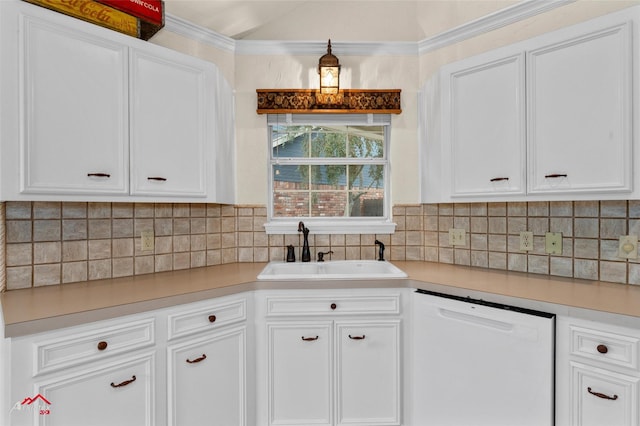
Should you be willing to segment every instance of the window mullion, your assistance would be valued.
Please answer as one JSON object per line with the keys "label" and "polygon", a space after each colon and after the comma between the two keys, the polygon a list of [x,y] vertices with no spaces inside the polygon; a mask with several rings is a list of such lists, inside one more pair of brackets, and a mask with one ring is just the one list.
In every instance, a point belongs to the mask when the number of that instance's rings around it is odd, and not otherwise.
{"label": "window mullion", "polygon": [[346,158],[302,158],[289,157],[285,158],[280,158],[271,160],[272,164],[307,165],[385,165],[387,162],[383,159],[374,158],[370,159]]}

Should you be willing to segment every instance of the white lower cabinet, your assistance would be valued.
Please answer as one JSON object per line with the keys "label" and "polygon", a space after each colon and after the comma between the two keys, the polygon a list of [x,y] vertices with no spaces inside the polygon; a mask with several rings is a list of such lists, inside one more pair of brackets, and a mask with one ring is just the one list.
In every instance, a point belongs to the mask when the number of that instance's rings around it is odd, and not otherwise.
{"label": "white lower cabinet", "polygon": [[[464,371],[455,347],[433,347],[415,337],[426,327],[467,344],[476,338],[456,332],[454,327],[446,331],[433,315],[422,315],[426,307],[416,304],[408,289],[258,290],[242,294],[209,299],[138,314],[3,340],[4,357],[0,358],[5,372],[4,404],[11,404],[0,416],[0,423],[12,426],[307,426],[312,425],[335,426],[431,426],[433,394],[452,392],[453,397],[440,412],[460,410],[461,380],[456,374],[484,366],[467,360],[476,360],[480,346],[466,354]],[[555,426],[640,426],[640,319],[611,315],[603,322],[561,315],[556,317],[555,400]],[[525,327],[505,328],[503,322],[488,321],[483,325],[521,335],[530,342],[537,336]],[[444,302],[434,305],[434,312],[453,321],[469,321],[471,314],[453,316]],[[474,396],[507,401],[509,397],[492,394]],[[476,382],[490,385],[478,370]],[[439,388],[433,388],[438,375],[443,376]],[[505,374],[516,369],[504,364]]]}
{"label": "white lower cabinet", "polygon": [[9,357],[0,358],[10,383],[7,398],[13,408],[3,423],[5,414],[0,414],[0,423],[15,426],[39,425],[54,426],[247,426],[247,327],[247,298],[242,295],[216,298],[130,316],[9,339],[7,345]]}
{"label": "white lower cabinet", "polygon": [[313,323],[301,323],[297,322],[293,325],[285,323],[267,324],[268,342],[268,389],[269,425],[286,424],[300,424],[331,425],[333,406],[332,396],[333,382],[332,372],[333,368],[333,331],[331,322]]}
{"label": "white lower cabinet", "polygon": [[258,389],[257,425],[400,425],[402,406],[400,402],[401,388],[401,345],[400,294],[396,293],[342,293],[334,291],[324,293],[309,291],[309,296],[302,296],[298,293],[267,293],[258,303],[258,310],[265,308],[264,336],[257,335],[258,377],[264,375],[264,382]]}
{"label": "white lower cabinet", "polygon": [[392,320],[381,322],[336,322],[336,424],[341,425],[351,424],[372,425],[400,425],[400,322]]}
{"label": "white lower cabinet", "polygon": [[557,331],[556,366],[556,425],[561,426],[567,425],[576,426],[640,426],[639,408],[640,404],[640,371],[639,364],[640,332],[636,329],[565,317],[559,319]]}
{"label": "white lower cabinet", "polygon": [[245,363],[246,331],[245,327],[241,327],[214,333],[168,346],[168,424],[176,426],[245,426]]}
{"label": "white lower cabinet", "polygon": [[152,352],[138,356],[125,358],[118,362],[98,364],[89,369],[59,374],[47,380],[35,382],[36,395],[46,395],[46,399],[52,404],[48,406],[49,414],[38,409],[30,413],[38,425],[57,426],[111,426],[115,425],[154,426],[155,399],[154,376],[155,356]]}
{"label": "white lower cabinet", "polygon": [[372,425],[400,425],[400,322],[396,320],[380,322],[306,322],[302,320],[292,320],[293,324],[283,323],[268,323],[268,389],[269,425],[344,425],[349,424]]}
{"label": "white lower cabinet", "polygon": [[638,425],[637,401],[639,378],[587,365],[571,362],[570,401],[572,424],[585,426],[618,425]]}
{"label": "white lower cabinet", "polygon": [[29,425],[80,426],[106,426],[111,425],[152,426],[156,424],[156,376],[157,359],[155,333],[155,319],[152,314],[101,322],[12,339],[11,346],[11,388],[10,395],[12,407],[9,423],[13,426]]}

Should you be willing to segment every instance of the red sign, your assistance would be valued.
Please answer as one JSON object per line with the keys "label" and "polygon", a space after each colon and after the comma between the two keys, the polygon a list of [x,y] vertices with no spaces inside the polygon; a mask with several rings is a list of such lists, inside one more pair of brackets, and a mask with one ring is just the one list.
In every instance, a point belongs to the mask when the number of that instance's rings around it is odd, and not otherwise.
{"label": "red sign", "polygon": [[114,8],[130,14],[137,17],[158,25],[163,25],[163,0],[96,0],[102,3],[108,5]]}
{"label": "red sign", "polygon": [[115,30],[134,37],[138,37],[139,33],[138,22],[137,18],[126,13],[96,2],[89,0],[25,0],[31,3],[51,9],[77,18]]}

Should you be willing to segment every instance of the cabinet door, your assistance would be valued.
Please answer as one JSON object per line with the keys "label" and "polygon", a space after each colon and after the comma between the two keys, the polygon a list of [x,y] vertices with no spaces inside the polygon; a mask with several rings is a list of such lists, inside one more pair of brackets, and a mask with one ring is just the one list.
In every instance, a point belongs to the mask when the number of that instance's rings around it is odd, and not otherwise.
{"label": "cabinet door", "polygon": [[400,344],[399,321],[386,321],[373,323],[336,323],[336,378],[336,424],[385,425],[400,425]]}
{"label": "cabinet door", "polygon": [[639,378],[620,374],[578,363],[571,362],[572,379],[571,388],[571,425],[582,426],[600,426],[604,425],[613,426],[630,426],[639,424],[638,408],[640,404],[638,389]]}
{"label": "cabinet door", "polygon": [[332,425],[332,388],[333,384],[332,375],[332,322],[296,323],[295,324],[273,323],[267,325],[268,335],[268,397],[269,425]]}
{"label": "cabinet door", "polygon": [[564,42],[552,44],[529,52],[527,59],[529,86],[528,85],[529,193],[555,193],[631,192],[632,163],[631,146],[632,130],[631,101],[633,72],[630,22],[578,36],[566,37]]}
{"label": "cabinet door", "polygon": [[35,411],[31,414],[37,419],[37,424],[51,426],[111,426],[115,425],[128,426],[153,426],[155,405],[154,396],[154,383],[152,373],[154,369],[154,354],[152,353],[116,363],[108,364],[96,363],[94,368],[59,376],[45,382],[36,383],[35,389],[51,403],[48,414],[42,415]]}
{"label": "cabinet door", "polygon": [[168,350],[168,393],[169,425],[182,426],[242,426],[246,424],[245,405],[246,398],[245,375],[246,358],[245,353],[245,327],[219,333],[211,334],[207,337],[172,346]]}
{"label": "cabinet door", "polygon": [[524,94],[525,90],[524,53],[517,53],[506,56],[500,52],[492,53],[457,63],[446,70],[443,93],[445,97],[443,138],[450,141],[450,158],[452,186],[451,197],[467,197],[503,194],[525,194],[525,109]]}
{"label": "cabinet door", "polygon": [[28,193],[81,194],[94,193],[115,194],[128,192],[127,149],[128,136],[127,49],[122,44],[27,15],[22,15],[23,29],[20,42],[23,77],[21,81],[21,123],[22,133],[20,137],[22,165],[20,191]]}
{"label": "cabinet door", "polygon": [[132,195],[162,195],[200,197],[206,196],[206,165],[210,155],[208,149],[213,142],[209,137],[209,126],[213,116],[210,99],[213,95],[211,69],[204,61],[162,49],[150,49],[149,53],[132,49],[131,60],[131,156]]}

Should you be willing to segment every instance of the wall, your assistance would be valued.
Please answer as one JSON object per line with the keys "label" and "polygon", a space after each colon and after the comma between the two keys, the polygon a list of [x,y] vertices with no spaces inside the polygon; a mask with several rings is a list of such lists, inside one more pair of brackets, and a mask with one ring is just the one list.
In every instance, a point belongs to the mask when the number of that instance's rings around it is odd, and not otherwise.
{"label": "wall", "polygon": [[[239,204],[266,204],[268,191],[267,184],[268,136],[265,115],[256,114],[257,99],[256,88],[311,88],[318,87],[317,65],[319,57],[284,55],[270,56],[238,55],[236,59],[236,112],[237,192]],[[391,166],[394,177],[390,185],[393,203],[414,203],[419,199],[418,185],[406,185],[402,182],[417,182],[418,171],[417,118],[417,57],[399,56],[373,56],[369,57],[347,56],[334,49],[333,53],[338,57],[342,66],[340,87],[366,89],[401,89],[401,114],[392,116],[391,147]]]}

